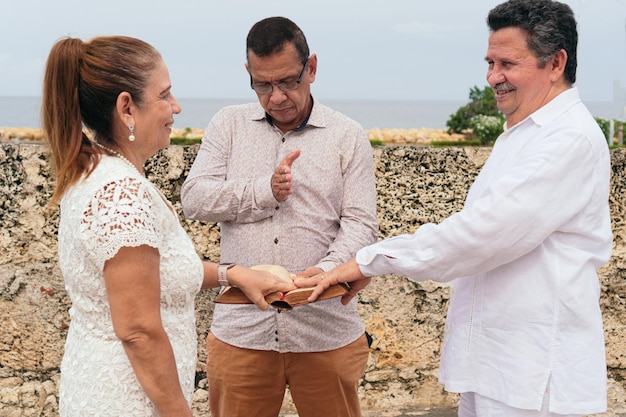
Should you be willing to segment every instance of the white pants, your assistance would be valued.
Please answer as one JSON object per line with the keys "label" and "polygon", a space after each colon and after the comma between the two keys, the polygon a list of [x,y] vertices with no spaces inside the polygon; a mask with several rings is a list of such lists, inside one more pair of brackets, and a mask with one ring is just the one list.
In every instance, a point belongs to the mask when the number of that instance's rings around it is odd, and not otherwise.
{"label": "white pants", "polygon": [[552,413],[548,411],[549,407],[549,391],[546,390],[541,410],[539,411],[514,408],[496,400],[490,399],[475,393],[470,392],[466,393],[461,393],[461,397],[458,412],[458,417],[582,417],[579,415],[565,415]]}

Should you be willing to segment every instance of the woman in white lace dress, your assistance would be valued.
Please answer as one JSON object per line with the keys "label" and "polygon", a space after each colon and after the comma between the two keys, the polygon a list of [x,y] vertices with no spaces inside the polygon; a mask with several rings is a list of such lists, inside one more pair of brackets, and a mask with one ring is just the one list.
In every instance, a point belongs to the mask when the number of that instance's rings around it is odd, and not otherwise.
{"label": "woman in white lace dress", "polygon": [[[240,286],[259,308],[267,309],[263,294],[292,289],[268,272],[250,270],[239,266],[228,269],[200,260],[171,205],[143,173],[143,164],[160,149],[168,146],[174,116],[182,110],[171,92],[168,70],[159,53],[145,42],[131,37],[96,37],[87,42],[73,38],[63,38],[52,47],[45,70],[42,112],[43,122],[51,150],[57,181],[51,204],[61,206],[58,242],[60,264],[68,293],[72,301],[71,322],[62,363],[59,402],[60,416],[69,416],[189,416],[197,362],[194,299],[199,289],[228,284]],[[92,141],[83,132],[83,125],[93,133]]]}

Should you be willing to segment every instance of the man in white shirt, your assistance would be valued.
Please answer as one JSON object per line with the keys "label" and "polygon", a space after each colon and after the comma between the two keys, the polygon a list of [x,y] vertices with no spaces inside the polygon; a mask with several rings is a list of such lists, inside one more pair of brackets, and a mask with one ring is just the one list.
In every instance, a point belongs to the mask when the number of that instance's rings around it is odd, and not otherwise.
{"label": "man in white shirt", "polygon": [[510,0],[491,10],[487,20],[490,30],[487,54],[487,80],[495,93],[498,108],[506,117],[505,131],[496,142],[489,158],[471,188],[463,209],[438,224],[423,224],[415,234],[394,237],[360,249],[354,259],[311,279],[296,280],[299,287],[319,283],[312,299],[326,287],[339,281],[352,282],[353,290],[363,288],[372,276],[392,273],[416,280],[451,281],[451,302],[448,314],[439,376],[448,391],[461,393],[459,416],[575,416],[606,411],[606,367],[597,269],[611,257],[612,237],[609,209],[610,157],[604,136],[575,89],[577,34],[575,18],[570,6],[550,0]]}

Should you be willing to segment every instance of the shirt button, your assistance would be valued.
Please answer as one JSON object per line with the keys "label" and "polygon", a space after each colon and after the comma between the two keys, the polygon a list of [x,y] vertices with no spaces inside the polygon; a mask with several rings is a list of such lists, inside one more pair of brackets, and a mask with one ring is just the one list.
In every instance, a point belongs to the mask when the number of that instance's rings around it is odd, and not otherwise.
{"label": "shirt button", "polygon": [[281,207],[277,206],[276,205],[275,210],[279,210],[279,208]]}
{"label": "shirt button", "polygon": [[275,244],[277,244],[279,240],[278,238],[275,238],[274,241]]}
{"label": "shirt button", "polygon": [[286,139],[284,137],[280,140],[284,143]]}

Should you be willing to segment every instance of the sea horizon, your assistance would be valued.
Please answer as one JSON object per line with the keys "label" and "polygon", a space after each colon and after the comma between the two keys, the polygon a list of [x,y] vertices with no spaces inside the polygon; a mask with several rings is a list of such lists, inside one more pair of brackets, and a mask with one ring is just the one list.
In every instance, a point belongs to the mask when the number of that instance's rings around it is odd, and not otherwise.
{"label": "sea horizon", "polygon": [[[377,128],[418,129],[422,128],[437,129],[447,129],[446,123],[457,110],[469,102],[469,100],[380,100],[352,99],[340,100],[315,97],[318,101],[354,119],[367,130]],[[215,113],[225,106],[252,102],[254,99],[218,98],[179,98],[182,109],[181,113],[175,116],[174,128],[180,129],[189,128],[205,128]],[[0,127],[16,127],[40,128],[40,97],[7,97],[0,97]],[[594,117],[601,117],[607,119],[618,119],[624,117],[621,104],[613,102],[586,102],[587,106]]]}

